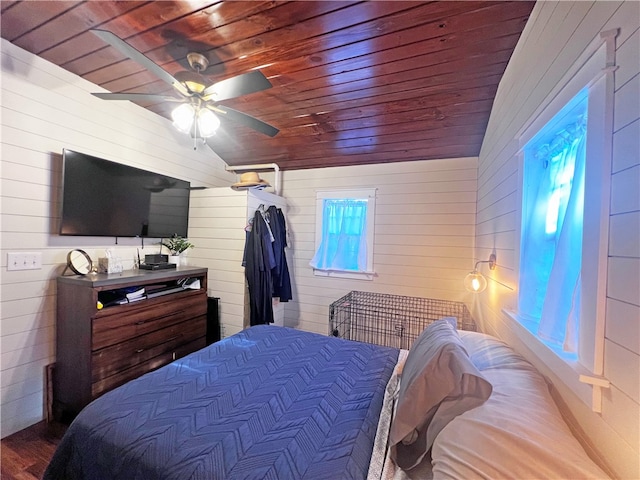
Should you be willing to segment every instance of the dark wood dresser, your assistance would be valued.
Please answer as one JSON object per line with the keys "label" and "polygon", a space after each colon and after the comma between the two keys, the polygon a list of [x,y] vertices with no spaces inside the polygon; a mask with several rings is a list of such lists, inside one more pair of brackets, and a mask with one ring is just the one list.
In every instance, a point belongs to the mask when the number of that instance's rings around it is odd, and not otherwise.
{"label": "dark wood dresser", "polygon": [[[106,392],[130,380],[206,346],[207,298],[207,268],[179,267],[173,269],[151,271],[133,270],[115,274],[91,274],[83,276],[62,276],[57,278],[56,361],[53,377],[53,415],[58,421],[68,422],[89,402]],[[189,289],[184,285],[194,281]],[[131,299],[125,299],[128,291]]]}

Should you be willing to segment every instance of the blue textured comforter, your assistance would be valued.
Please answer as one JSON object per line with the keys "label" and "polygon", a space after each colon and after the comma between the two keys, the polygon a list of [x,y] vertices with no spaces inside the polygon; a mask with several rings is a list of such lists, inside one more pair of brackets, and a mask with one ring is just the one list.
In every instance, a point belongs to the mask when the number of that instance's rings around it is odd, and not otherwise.
{"label": "blue textured comforter", "polygon": [[396,349],[361,343],[280,327],[263,325],[252,327],[107,393],[87,406],[72,423],[61,442],[44,476],[44,480],[55,479],[146,479],[321,479],[366,478],[385,388],[398,356]]}

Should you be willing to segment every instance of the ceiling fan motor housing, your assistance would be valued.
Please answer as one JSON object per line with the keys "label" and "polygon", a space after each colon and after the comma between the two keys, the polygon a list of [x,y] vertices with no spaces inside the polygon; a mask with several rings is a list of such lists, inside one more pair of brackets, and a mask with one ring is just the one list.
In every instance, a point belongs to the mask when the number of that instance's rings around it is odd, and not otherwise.
{"label": "ceiling fan motor housing", "polygon": [[209,66],[209,62],[207,58],[203,55],[199,53],[193,52],[187,53],[187,59],[191,67],[198,72],[204,71]]}

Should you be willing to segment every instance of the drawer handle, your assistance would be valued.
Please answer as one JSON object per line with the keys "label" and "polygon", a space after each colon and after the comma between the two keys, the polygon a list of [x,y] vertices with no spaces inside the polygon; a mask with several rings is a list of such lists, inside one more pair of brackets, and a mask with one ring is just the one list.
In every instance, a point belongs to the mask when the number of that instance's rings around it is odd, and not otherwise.
{"label": "drawer handle", "polygon": [[[164,341],[163,343],[168,343],[176,340],[180,338],[183,335],[177,335],[175,336],[170,338]],[[138,349],[134,352],[137,354],[141,353],[146,350],[145,348],[141,348],[139,349]]]}
{"label": "drawer handle", "polygon": [[165,315],[160,316],[155,318],[154,320],[162,320],[168,318],[174,317],[174,316],[182,314],[185,311],[183,310],[179,310],[177,311],[171,312]]}

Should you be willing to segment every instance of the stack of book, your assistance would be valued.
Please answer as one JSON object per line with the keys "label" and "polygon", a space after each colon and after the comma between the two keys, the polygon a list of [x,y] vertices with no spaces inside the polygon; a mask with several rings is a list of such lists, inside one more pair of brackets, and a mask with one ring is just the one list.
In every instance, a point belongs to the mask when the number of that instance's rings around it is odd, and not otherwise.
{"label": "stack of book", "polygon": [[146,298],[145,291],[145,287],[130,287],[125,289],[125,297],[127,302],[131,302],[139,300]]}
{"label": "stack of book", "polygon": [[128,287],[120,289],[103,291],[98,293],[99,300],[105,307],[113,305],[119,305],[133,302],[147,298],[145,288],[143,287]]}

